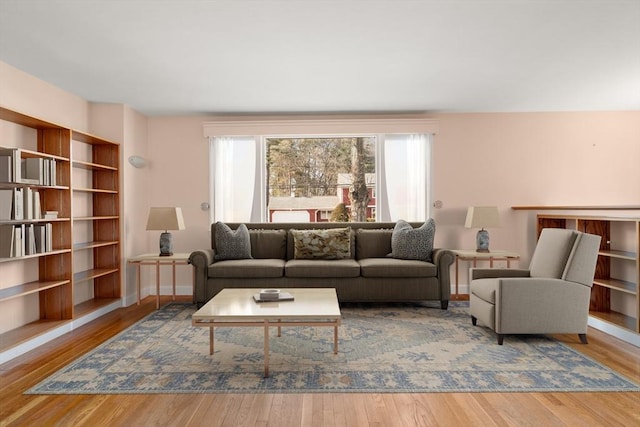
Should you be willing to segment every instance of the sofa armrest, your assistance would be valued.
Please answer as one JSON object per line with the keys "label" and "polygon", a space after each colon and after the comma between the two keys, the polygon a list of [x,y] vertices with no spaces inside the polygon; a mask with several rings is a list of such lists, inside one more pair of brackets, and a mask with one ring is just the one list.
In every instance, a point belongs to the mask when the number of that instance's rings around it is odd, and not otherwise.
{"label": "sofa armrest", "polygon": [[432,255],[433,262],[437,268],[438,279],[440,287],[441,301],[442,308],[445,309],[450,299],[451,291],[450,267],[454,263],[455,259],[454,253],[446,249],[437,248],[433,250]]}
{"label": "sofa armrest", "polygon": [[469,281],[480,279],[491,278],[524,277],[530,277],[530,271],[525,269],[505,268],[473,268],[473,267],[469,269]]}
{"label": "sofa armrest", "polygon": [[188,261],[194,268],[194,300],[199,306],[205,302],[206,294],[206,287],[208,276],[208,268],[214,261],[215,252],[211,249],[203,249],[192,252],[189,257]]}

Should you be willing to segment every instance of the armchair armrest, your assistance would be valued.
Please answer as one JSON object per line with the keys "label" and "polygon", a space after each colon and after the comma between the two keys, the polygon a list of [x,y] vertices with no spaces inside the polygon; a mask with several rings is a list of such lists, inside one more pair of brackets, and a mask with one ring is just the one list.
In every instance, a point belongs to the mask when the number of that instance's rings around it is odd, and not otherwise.
{"label": "armchair armrest", "polygon": [[473,267],[469,269],[469,281],[480,279],[490,278],[523,277],[530,277],[530,272],[526,269],[496,268],[473,268]]}
{"label": "armchair armrest", "polygon": [[538,333],[543,330],[552,333],[586,333],[590,292],[590,288],[580,283],[552,278],[500,278],[496,291],[496,302],[500,304],[496,309],[496,333]]}
{"label": "armchair armrest", "polygon": [[201,249],[203,250],[198,250],[191,253],[188,260],[189,264],[193,265],[195,270],[194,275],[194,299],[197,304],[201,304],[205,302],[205,293],[208,276],[208,268],[214,261],[215,252],[211,249]]}

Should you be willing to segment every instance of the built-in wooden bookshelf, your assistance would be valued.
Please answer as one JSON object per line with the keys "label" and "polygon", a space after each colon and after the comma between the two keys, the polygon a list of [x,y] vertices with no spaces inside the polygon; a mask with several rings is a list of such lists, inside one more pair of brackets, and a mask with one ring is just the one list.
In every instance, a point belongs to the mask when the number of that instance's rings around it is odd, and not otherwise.
{"label": "built-in wooden bookshelf", "polygon": [[[530,206],[512,207],[517,210],[555,211],[551,213],[537,213],[536,222],[538,237],[543,228],[567,228],[598,235],[602,237],[591,295],[590,308],[590,316],[640,335],[640,215],[640,205],[626,206]],[[600,216],[597,211],[602,211],[606,213]],[[561,212],[567,210],[567,215]]]}
{"label": "built-in wooden bookshelf", "polygon": [[54,162],[55,179],[47,181],[52,185],[36,184],[34,180],[1,182],[0,189],[26,189],[37,191],[41,211],[56,211],[58,217],[22,219],[0,218],[0,226],[29,226],[33,224],[50,224],[51,249],[47,251],[0,258],[0,268],[3,279],[0,283],[0,310],[11,306],[9,311],[20,310],[34,312],[37,317],[0,334],[0,353],[117,301],[121,298],[120,190],[119,186],[120,148],[118,143],[0,107],[0,125],[16,127],[11,133],[17,135],[12,143],[16,153],[23,158],[34,157]]}

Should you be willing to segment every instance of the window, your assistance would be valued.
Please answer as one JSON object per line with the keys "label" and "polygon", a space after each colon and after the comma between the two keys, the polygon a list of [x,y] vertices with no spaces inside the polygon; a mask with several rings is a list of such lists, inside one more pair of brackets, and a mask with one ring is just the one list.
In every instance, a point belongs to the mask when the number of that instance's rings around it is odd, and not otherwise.
{"label": "window", "polygon": [[366,221],[372,219],[371,211],[376,201],[370,198],[371,189],[375,186],[375,137],[353,137],[336,138],[308,138],[303,137],[289,138],[266,138],[266,159],[267,179],[266,186],[268,217],[271,221],[285,211],[311,212],[311,221],[330,221],[332,212],[341,204],[345,206],[347,217],[354,221]]}
{"label": "window", "polygon": [[[368,208],[367,220],[394,221],[400,219],[411,221],[422,221],[430,217],[431,196],[430,185],[431,153],[434,134],[438,123],[429,119],[397,118],[353,119],[234,120],[204,123],[204,134],[210,139],[210,221],[243,222],[323,221],[334,212],[336,199],[344,203],[349,196],[334,189],[330,182],[349,187],[350,172],[333,171],[339,175],[330,179],[314,175],[313,180],[291,175],[286,177],[272,175],[268,161],[270,142],[296,139],[305,140],[316,139],[320,145],[328,140],[361,138],[371,141],[372,165],[365,174],[371,204]],[[296,211],[281,205],[277,215],[270,214],[269,209],[274,206],[274,197],[293,197],[300,207]],[[322,203],[306,204],[309,193],[312,197],[325,198]],[[326,161],[337,161],[333,155]]]}

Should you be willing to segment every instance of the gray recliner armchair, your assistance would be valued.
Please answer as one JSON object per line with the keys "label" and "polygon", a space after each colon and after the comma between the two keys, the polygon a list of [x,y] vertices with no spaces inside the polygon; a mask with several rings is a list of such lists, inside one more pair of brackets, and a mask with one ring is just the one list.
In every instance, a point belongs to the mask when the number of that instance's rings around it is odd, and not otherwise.
{"label": "gray recliner armchair", "polygon": [[497,333],[498,344],[503,345],[504,334],[578,333],[582,343],[587,344],[586,334],[590,299],[590,293],[594,277],[601,237],[572,230],[547,228],[543,229],[532,257],[529,269],[494,269],[470,268],[470,312],[473,325],[479,321]]}

